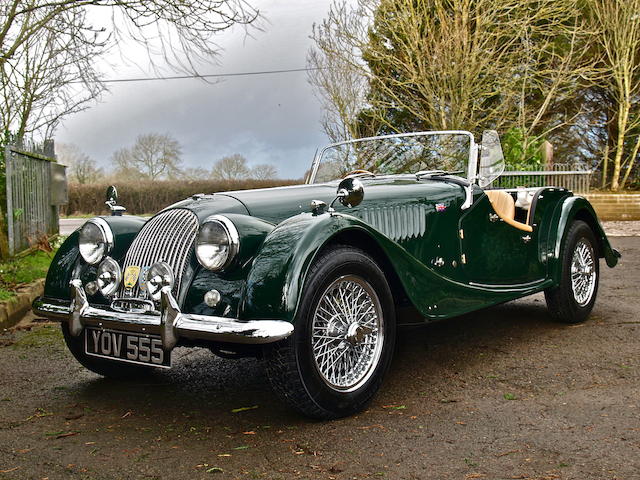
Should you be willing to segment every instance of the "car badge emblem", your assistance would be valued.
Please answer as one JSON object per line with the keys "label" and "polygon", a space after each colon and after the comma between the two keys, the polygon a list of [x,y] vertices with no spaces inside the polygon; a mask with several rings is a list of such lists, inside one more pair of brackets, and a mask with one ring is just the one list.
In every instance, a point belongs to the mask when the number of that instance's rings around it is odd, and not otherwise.
{"label": "car badge emblem", "polygon": [[435,206],[436,212],[444,212],[447,208],[447,206],[445,204],[441,203],[436,203]]}
{"label": "car badge emblem", "polygon": [[141,291],[146,292],[146,282],[147,272],[149,271],[150,267],[151,266],[143,266],[141,270],[138,280],[138,286]]}
{"label": "car badge emblem", "polygon": [[136,266],[130,266],[125,269],[124,276],[124,284],[125,288],[129,289],[133,288],[136,284],[140,271],[140,267]]}

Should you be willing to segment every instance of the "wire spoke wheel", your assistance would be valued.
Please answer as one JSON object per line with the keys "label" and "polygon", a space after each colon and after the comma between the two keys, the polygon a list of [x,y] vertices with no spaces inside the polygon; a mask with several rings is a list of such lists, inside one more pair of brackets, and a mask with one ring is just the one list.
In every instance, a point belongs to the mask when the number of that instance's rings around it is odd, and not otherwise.
{"label": "wire spoke wheel", "polygon": [[367,382],[375,370],[380,359],[384,338],[384,319],[379,298],[372,286],[363,278],[353,275],[347,275],[337,279],[328,286],[320,298],[314,313],[312,323],[312,349],[316,367],[322,379],[330,388],[342,392],[354,391]]}
{"label": "wire spoke wheel", "polygon": [[573,254],[571,264],[571,285],[575,301],[581,307],[587,305],[590,301],[593,295],[595,288],[597,279],[597,275],[595,267],[595,257],[593,249],[589,243],[582,238],[576,245]]}
{"label": "wire spoke wheel", "polygon": [[296,316],[296,326],[292,336],[265,349],[266,371],[274,390],[289,404],[307,416],[323,420],[339,418],[361,411],[380,388],[393,356],[396,330],[395,306],[391,290],[384,273],[372,258],[362,250],[348,245],[334,245],[325,249],[314,261],[305,280],[303,294]]}

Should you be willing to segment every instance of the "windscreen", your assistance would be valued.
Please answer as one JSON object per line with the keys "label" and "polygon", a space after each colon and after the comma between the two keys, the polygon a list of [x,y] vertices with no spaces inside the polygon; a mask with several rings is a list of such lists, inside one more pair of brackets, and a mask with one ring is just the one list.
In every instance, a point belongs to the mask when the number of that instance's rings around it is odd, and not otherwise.
{"label": "windscreen", "polygon": [[481,156],[478,180],[479,185],[484,188],[489,185],[503,173],[505,168],[505,161],[499,137],[497,132],[493,130],[488,130],[483,132],[482,141]]}
{"label": "windscreen", "polygon": [[429,132],[420,134],[378,137],[342,143],[325,148],[321,153],[315,178],[313,183],[321,183],[339,179],[357,170],[365,170],[377,175],[411,174],[427,170],[439,170],[466,175],[470,155],[471,137],[469,133],[452,133]]}

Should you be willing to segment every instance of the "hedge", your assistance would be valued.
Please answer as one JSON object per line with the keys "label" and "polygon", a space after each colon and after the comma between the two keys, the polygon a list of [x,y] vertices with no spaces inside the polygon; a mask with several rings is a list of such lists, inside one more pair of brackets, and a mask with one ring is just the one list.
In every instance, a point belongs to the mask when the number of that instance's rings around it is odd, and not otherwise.
{"label": "hedge", "polygon": [[[197,193],[208,193],[299,184],[302,180],[275,180],[242,180],[226,181],[212,180],[190,181],[158,181],[120,182],[116,183],[119,196],[118,203],[127,209],[127,214],[137,215],[154,213],[171,204],[177,202]],[[69,183],[69,204],[61,209],[61,214],[70,216],[92,214],[108,214],[108,209],[104,202],[107,188],[109,184],[104,183],[88,184],[79,184]]]}

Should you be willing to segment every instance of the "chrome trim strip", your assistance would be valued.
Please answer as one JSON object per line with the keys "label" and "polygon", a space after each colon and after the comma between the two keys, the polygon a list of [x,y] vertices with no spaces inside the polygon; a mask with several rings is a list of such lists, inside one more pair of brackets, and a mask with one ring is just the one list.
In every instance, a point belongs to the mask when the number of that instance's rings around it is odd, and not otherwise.
{"label": "chrome trim strip", "polygon": [[[155,306],[154,302],[150,300],[134,298],[124,297],[125,298],[120,297],[112,300],[111,304],[110,306],[112,310],[123,313],[129,313],[127,312],[138,313],[142,313],[155,310]],[[137,307],[131,305],[139,305]],[[122,304],[124,306],[119,306]]]}
{"label": "chrome trim strip", "polygon": [[160,335],[162,339],[163,347],[168,350],[174,348],[180,338],[247,344],[266,344],[285,339],[293,333],[294,327],[290,322],[279,320],[256,320],[244,321],[231,318],[182,313],[169,287],[164,287],[161,292],[162,312],[126,313],[107,310],[90,306],[80,280],[76,279],[70,282],[73,300],[69,306],[58,303],[50,303],[41,298],[34,302],[33,309],[35,313],[49,318],[68,322],[70,333],[74,336],[79,336],[86,325],[96,326],[101,328]]}
{"label": "chrome trim strip", "polygon": [[538,286],[548,281],[544,277],[542,279],[535,280],[530,282],[519,284],[510,285],[490,284],[486,284],[473,282],[469,282],[469,286],[482,288],[485,289],[489,289],[505,291],[517,291],[522,289],[526,289]]}

